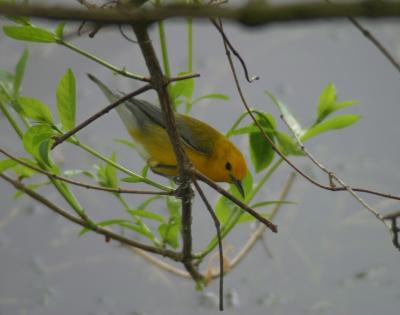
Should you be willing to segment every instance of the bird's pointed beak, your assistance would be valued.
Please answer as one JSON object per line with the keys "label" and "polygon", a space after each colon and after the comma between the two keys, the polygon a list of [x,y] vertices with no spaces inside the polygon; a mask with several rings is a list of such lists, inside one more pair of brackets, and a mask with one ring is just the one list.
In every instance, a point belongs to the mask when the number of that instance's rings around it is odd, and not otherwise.
{"label": "bird's pointed beak", "polygon": [[236,187],[243,198],[245,198],[245,194],[241,181],[237,179],[232,176],[231,175],[232,182]]}

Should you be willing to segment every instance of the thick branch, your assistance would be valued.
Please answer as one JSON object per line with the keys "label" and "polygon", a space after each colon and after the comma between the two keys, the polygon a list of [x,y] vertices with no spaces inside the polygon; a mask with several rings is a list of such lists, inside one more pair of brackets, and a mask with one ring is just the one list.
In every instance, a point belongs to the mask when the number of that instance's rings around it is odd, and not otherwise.
{"label": "thick branch", "polygon": [[151,83],[158,95],[159,101],[164,117],[166,124],[166,129],[176,157],[179,177],[181,183],[179,187],[180,197],[182,201],[182,239],[183,237],[182,260],[183,264],[194,280],[199,281],[203,279],[203,277],[194,266],[192,262],[192,234],[191,230],[192,218],[192,206],[191,201],[193,194],[190,184],[191,182],[190,163],[183,150],[181,144],[181,140],[176,127],[175,118],[170,99],[168,94],[167,87],[169,80],[162,72],[159,62],[146,28],[142,26],[137,26],[133,28],[150,74],[151,78]]}
{"label": "thick branch", "polygon": [[117,10],[117,8],[99,9],[73,8],[69,6],[35,4],[29,5],[22,5],[7,3],[0,4],[0,15],[28,16],[56,20],[65,20],[101,22],[101,24],[143,24],[176,17],[189,17],[201,19],[210,18],[222,18],[238,22],[244,25],[253,26],[262,25],[279,22],[302,21],[362,16],[371,18],[394,17],[400,17],[400,3],[387,1],[366,1],[351,3],[339,3],[335,4],[321,3],[301,3],[291,4],[269,5],[261,1],[256,1],[240,7],[197,6],[193,5],[172,5],[161,7]]}

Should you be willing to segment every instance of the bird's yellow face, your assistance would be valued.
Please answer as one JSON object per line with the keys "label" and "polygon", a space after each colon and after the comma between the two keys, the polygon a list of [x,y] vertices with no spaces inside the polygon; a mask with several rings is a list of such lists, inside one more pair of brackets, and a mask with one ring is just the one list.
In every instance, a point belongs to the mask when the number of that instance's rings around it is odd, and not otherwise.
{"label": "bird's yellow face", "polygon": [[216,181],[222,182],[226,182],[234,184],[238,189],[240,193],[244,196],[244,192],[242,187],[241,182],[247,174],[247,167],[246,162],[242,154],[228,139],[224,138],[219,144],[216,149],[217,154],[212,164],[213,166],[212,175],[209,177]]}

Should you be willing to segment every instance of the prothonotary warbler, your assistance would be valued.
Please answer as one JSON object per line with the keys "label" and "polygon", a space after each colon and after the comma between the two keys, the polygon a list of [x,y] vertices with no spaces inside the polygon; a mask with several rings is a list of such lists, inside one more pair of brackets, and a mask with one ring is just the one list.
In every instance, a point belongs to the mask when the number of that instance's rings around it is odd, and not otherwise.
{"label": "prothonotary warbler", "polygon": [[[218,131],[204,122],[186,115],[175,113],[177,129],[181,138],[184,151],[195,168],[210,179],[217,182],[226,182],[234,184],[244,197],[244,191],[241,183],[247,172],[246,162],[242,154],[230,140]],[[133,98],[117,106],[117,111],[124,124],[139,150],[140,155],[145,159],[153,172],[166,176],[177,176],[177,164],[175,154],[166,131],[166,125],[160,108],[146,101]],[[97,84],[110,102],[114,102],[124,95],[113,92],[103,83],[92,75],[88,74],[89,78]]]}

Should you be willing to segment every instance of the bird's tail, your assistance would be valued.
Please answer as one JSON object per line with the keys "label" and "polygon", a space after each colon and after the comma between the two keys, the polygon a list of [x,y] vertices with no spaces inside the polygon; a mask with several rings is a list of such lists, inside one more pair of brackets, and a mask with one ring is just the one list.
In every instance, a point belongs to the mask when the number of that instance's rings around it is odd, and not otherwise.
{"label": "bird's tail", "polygon": [[107,98],[109,102],[114,102],[120,98],[118,95],[113,92],[101,81],[97,78],[91,74],[87,74],[87,75],[91,81],[93,81],[100,89],[106,97]]}
{"label": "bird's tail", "polygon": [[[116,110],[122,120],[124,124],[128,130],[131,130],[136,128],[138,124],[136,115],[134,115],[132,111],[128,109],[127,103],[125,102],[116,107]],[[110,89],[101,81],[97,78],[91,74],[87,74],[90,80],[92,80],[100,89],[106,97],[111,103],[116,101],[124,95],[122,94],[120,95],[115,93]]]}

